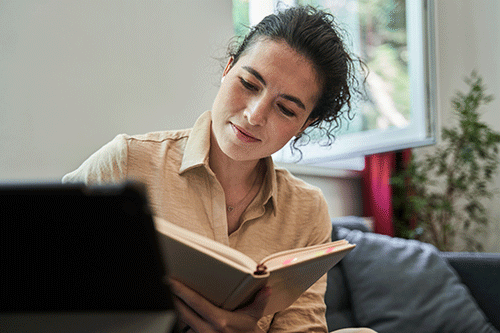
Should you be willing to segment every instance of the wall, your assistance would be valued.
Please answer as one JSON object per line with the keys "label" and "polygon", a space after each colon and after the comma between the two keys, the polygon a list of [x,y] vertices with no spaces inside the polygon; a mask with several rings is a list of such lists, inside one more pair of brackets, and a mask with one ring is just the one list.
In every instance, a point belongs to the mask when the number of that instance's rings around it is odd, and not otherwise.
{"label": "wall", "polygon": [[336,171],[330,171],[328,176],[326,172],[315,174],[299,172],[295,172],[295,175],[312,185],[319,187],[322,191],[328,203],[329,213],[331,218],[346,216],[363,216],[362,197],[362,185],[359,173],[355,172],[344,172],[335,170]]}
{"label": "wall", "polygon": [[[494,95],[495,100],[486,106],[482,108],[482,121],[486,122],[495,131],[500,132],[500,36],[500,25],[498,21],[500,14],[500,1],[494,0],[437,0],[436,4],[437,52],[438,117],[439,127],[443,125],[449,126],[455,122],[451,109],[451,99],[458,90],[466,92],[468,88],[463,79],[475,69],[483,77],[488,93]],[[487,202],[486,206],[490,221],[489,228],[483,242],[486,251],[495,252],[500,252],[500,192],[494,199]],[[414,150],[418,156],[433,152],[433,147]],[[500,190],[500,169],[491,185]]]}
{"label": "wall", "polygon": [[134,134],[157,130],[190,127],[203,111],[210,109],[217,90],[222,65],[216,57],[223,57],[232,34],[231,0],[135,1],[108,0],[104,1],[8,0],[0,3],[0,180],[22,180],[37,181],[58,180],[66,173],[76,168],[88,156],[119,133]]}

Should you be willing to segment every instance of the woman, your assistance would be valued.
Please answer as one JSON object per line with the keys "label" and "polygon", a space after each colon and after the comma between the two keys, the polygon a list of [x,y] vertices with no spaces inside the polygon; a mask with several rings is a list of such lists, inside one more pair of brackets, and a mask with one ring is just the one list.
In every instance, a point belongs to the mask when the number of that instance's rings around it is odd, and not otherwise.
{"label": "woman", "polygon": [[[164,219],[226,244],[248,255],[257,261],[269,254],[282,250],[322,243],[330,240],[331,226],[326,203],[319,190],[295,178],[288,172],[274,167],[270,156],[294,137],[299,138],[307,128],[322,126],[328,135],[335,126],[344,107],[349,111],[351,94],[350,83],[354,82],[353,63],[335,30],[330,15],[309,7],[289,9],[276,15],[268,16],[252,30],[236,51],[231,53],[223,73],[220,88],[211,110],[201,115],[191,130],[158,132],[135,136],[119,135],[84,162],[78,169],[64,177],[63,181],[83,181],[87,183],[119,182],[125,179],[136,179],[146,184],[154,212]],[[216,307],[188,288],[175,281],[171,281],[172,289],[178,297],[178,308],[182,322],[188,332],[248,332],[252,331],[326,332],[324,294],[327,280],[325,276],[303,294],[291,307],[277,314],[261,318],[264,305],[272,290],[262,290],[250,306],[231,312]]]}

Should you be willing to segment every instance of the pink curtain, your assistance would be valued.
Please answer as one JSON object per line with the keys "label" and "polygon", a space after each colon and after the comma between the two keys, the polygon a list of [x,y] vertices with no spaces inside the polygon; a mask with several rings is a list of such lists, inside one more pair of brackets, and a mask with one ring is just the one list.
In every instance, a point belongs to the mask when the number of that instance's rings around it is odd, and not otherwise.
{"label": "pink curtain", "polygon": [[390,183],[390,179],[395,171],[406,167],[411,157],[411,149],[395,152],[390,152],[371,155],[365,157],[365,168],[363,172],[363,206],[364,216],[374,218],[374,231],[377,233],[394,236],[393,214],[394,214],[392,202],[392,189]]}
{"label": "pink curtain", "polygon": [[392,197],[392,192],[390,184],[390,179],[395,166],[395,152],[389,152],[380,154],[370,155],[365,157],[365,168],[363,172],[363,204],[364,216],[374,218],[374,231],[377,233],[394,236]]}

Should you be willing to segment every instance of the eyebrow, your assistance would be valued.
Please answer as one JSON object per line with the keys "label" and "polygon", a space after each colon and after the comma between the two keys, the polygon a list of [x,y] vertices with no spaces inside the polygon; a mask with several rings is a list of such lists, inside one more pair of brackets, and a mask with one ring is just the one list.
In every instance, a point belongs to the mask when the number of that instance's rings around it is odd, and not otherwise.
{"label": "eyebrow", "polygon": [[[251,74],[259,81],[265,86],[267,85],[266,81],[264,79],[260,74],[260,73],[253,68],[248,66],[241,67]],[[280,94],[279,96],[290,101],[294,103],[299,107],[305,110],[306,110],[306,108],[302,101],[298,98],[287,94]]]}

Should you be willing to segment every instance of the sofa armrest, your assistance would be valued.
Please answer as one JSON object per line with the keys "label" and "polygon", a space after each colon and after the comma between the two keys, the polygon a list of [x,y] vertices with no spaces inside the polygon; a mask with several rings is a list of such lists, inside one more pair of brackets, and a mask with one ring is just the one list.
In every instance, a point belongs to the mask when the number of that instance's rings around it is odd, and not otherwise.
{"label": "sofa armrest", "polygon": [[458,274],[463,282],[469,289],[472,295],[480,307],[494,326],[500,330],[500,317],[499,313],[500,305],[500,253],[479,253],[457,252],[440,252],[441,257],[445,258],[448,262]]}
{"label": "sofa armrest", "polygon": [[[370,226],[364,218],[355,216],[344,216],[346,217],[331,218],[333,228],[334,227],[341,227],[346,228],[352,230],[359,230],[365,232],[371,232],[371,230]],[[335,237],[335,235],[332,236]]]}

